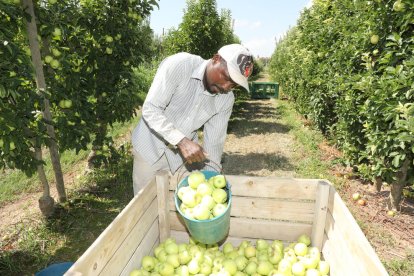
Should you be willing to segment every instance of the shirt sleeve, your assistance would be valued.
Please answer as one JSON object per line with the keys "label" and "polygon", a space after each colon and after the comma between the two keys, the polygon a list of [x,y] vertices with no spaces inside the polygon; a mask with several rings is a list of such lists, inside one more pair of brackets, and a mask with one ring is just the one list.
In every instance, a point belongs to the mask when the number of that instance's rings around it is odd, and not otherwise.
{"label": "shirt sleeve", "polygon": [[[217,169],[221,169],[221,158],[227,133],[228,122],[231,115],[234,101],[234,96],[229,100],[230,102],[226,108],[221,111],[213,116],[204,126],[203,131],[203,146],[204,150],[209,154],[208,158],[215,163],[209,165]],[[216,167],[219,166],[219,168]]]}
{"label": "shirt sleeve", "polygon": [[173,56],[164,60],[160,65],[155,76],[142,108],[142,118],[145,120],[149,127],[165,139],[169,143],[175,146],[186,136],[175,127],[173,123],[165,116],[164,110],[168,105],[180,81],[180,77],[182,70],[180,67],[180,59]]}

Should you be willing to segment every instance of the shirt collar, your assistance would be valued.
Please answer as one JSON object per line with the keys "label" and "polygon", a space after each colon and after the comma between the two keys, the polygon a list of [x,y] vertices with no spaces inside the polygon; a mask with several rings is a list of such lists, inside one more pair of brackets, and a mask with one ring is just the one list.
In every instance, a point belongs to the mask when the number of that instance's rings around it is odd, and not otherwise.
{"label": "shirt collar", "polygon": [[203,79],[204,75],[207,65],[210,60],[204,60],[196,69],[191,76],[191,78],[197,79],[200,80],[200,86],[202,87],[203,91],[202,93],[205,95],[211,96],[213,97],[217,95],[218,94],[215,94],[211,93],[204,89]]}

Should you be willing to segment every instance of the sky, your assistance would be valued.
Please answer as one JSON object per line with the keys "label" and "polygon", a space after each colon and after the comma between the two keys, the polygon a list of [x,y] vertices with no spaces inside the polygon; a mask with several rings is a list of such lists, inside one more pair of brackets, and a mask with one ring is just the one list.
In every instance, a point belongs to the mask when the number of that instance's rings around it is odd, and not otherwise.
{"label": "sky", "polygon": [[[271,56],[275,48],[275,43],[290,27],[295,26],[301,11],[306,7],[310,6],[312,0],[257,0],[253,1],[241,0],[216,0],[217,8],[220,14],[221,9],[227,9],[231,11],[232,18],[234,19],[234,32],[240,39],[242,43],[252,52],[254,56],[267,57]],[[160,35],[165,31],[173,27],[177,28],[181,22],[186,8],[186,0],[159,0],[159,10],[156,6],[150,17],[150,25],[156,34]]]}

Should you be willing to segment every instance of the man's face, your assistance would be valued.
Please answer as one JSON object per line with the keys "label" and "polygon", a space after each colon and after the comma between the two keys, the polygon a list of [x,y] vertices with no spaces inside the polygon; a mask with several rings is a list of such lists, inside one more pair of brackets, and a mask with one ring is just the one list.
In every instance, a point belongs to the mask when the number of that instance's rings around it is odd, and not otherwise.
{"label": "man's face", "polygon": [[205,80],[206,88],[209,92],[214,94],[217,93],[227,93],[239,84],[234,82],[230,77],[229,73],[227,69],[226,61],[218,55],[215,55],[212,60],[212,63],[208,67],[206,71]]}

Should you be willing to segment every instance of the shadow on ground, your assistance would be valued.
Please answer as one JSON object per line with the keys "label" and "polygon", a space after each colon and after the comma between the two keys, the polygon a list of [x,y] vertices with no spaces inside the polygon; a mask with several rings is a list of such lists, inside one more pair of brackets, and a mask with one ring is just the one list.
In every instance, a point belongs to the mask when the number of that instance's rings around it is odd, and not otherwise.
{"label": "shadow on ground", "polygon": [[234,110],[230,119],[228,127],[228,133],[236,135],[238,137],[242,137],[248,135],[260,134],[275,133],[286,133],[290,131],[291,127],[276,122],[281,116],[283,112],[282,107],[279,106],[275,107],[266,104],[265,100],[251,100],[247,102],[237,102],[234,107]]}
{"label": "shadow on ground", "polygon": [[223,170],[226,174],[237,175],[254,175],[254,171],[266,170],[273,171],[294,171],[294,167],[289,161],[286,157],[272,153],[268,154],[262,153],[236,154],[232,153],[232,154],[223,153]]}

